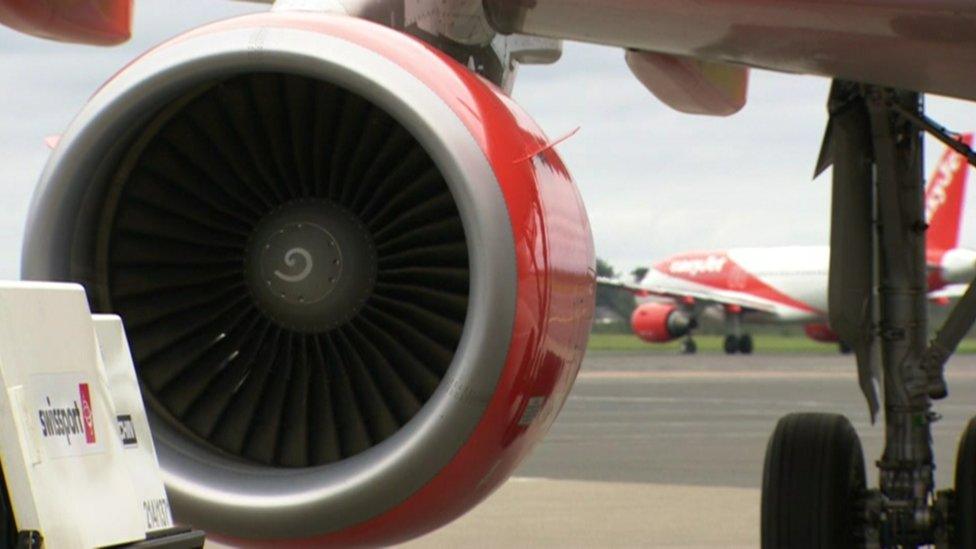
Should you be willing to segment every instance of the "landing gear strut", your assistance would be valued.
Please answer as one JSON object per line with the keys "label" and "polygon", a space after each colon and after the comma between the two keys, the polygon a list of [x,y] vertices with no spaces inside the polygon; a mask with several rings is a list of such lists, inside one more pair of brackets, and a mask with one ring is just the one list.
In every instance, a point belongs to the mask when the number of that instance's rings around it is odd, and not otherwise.
{"label": "landing gear strut", "polygon": [[692,338],[690,334],[682,340],[681,349],[681,354],[695,354],[697,351],[697,345],[693,338]]}
{"label": "landing gear strut", "polygon": [[753,350],[753,342],[751,334],[742,334],[742,312],[740,307],[728,307],[725,312],[726,336],[723,343],[723,349],[726,354],[733,354],[738,353],[747,354],[751,354]]}
{"label": "landing gear strut", "polygon": [[[779,423],[767,450],[763,489],[762,547],[914,547],[931,543],[939,547],[976,547],[976,421],[971,423],[960,444],[956,491],[935,492],[931,426],[940,417],[932,411],[932,400],[947,396],[942,367],[976,317],[976,283],[956,306],[931,346],[926,345],[927,325],[925,241],[921,130],[935,132],[973,162],[976,155],[924,116],[921,97],[917,93],[835,81],[828,106],[831,118],[817,170],[834,165],[830,281],[830,324],[856,354],[861,388],[867,398],[873,419],[880,408],[876,381],[883,379],[885,449],[879,462],[879,489],[865,489],[860,444],[847,419],[821,414],[788,416]],[[819,487],[804,479],[818,474]]]}

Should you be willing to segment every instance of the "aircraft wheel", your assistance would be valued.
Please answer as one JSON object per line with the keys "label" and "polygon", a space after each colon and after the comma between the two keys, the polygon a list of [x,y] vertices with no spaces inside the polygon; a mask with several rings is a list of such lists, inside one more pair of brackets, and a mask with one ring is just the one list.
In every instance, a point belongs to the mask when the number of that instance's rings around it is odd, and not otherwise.
{"label": "aircraft wheel", "polygon": [[761,510],[761,536],[763,549],[790,547],[815,548],[841,548],[856,547],[858,543],[857,524],[855,513],[857,499],[866,489],[866,477],[862,446],[853,427],[847,418],[837,414],[797,413],[781,418],[768,443],[764,468]]}
{"label": "aircraft wheel", "polygon": [[852,353],[853,351],[852,347],[844,341],[840,341],[838,344],[839,352],[844,355]]}
{"label": "aircraft wheel", "polygon": [[691,339],[685,339],[682,343],[681,350],[682,354],[696,354],[697,350],[697,345],[695,341]]}
{"label": "aircraft wheel", "polygon": [[18,546],[17,542],[18,532],[13,514],[12,506],[4,475],[0,470],[0,547],[7,548],[13,548]]}
{"label": "aircraft wheel", "polygon": [[972,418],[961,437],[957,455],[955,482],[956,495],[955,500],[955,547],[976,547],[976,502],[976,418]]}
{"label": "aircraft wheel", "polygon": [[750,334],[745,334],[739,337],[738,344],[738,349],[740,353],[745,354],[751,354],[753,351],[753,340]]}
{"label": "aircraft wheel", "polygon": [[724,350],[726,354],[735,354],[739,349],[739,341],[737,337],[733,335],[726,335],[724,342]]}

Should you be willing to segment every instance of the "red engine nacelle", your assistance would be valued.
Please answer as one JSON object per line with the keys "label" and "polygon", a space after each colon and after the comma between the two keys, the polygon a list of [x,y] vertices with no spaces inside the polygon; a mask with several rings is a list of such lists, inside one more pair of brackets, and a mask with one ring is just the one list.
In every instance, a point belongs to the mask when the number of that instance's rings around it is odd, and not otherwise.
{"label": "red engine nacelle", "polygon": [[128,40],[131,32],[132,0],[0,0],[0,23],[25,33],[46,38],[63,41],[102,45],[114,45]]}
{"label": "red engine nacelle", "polygon": [[541,130],[509,98],[458,63],[416,39],[359,19],[297,12],[245,16],[198,29],[156,48],[123,70],[94,96],[60,140],[32,203],[23,258],[24,278],[78,281],[87,286],[95,309],[123,316],[148,407],[167,488],[178,519],[240,544],[389,544],[428,532],[467,511],[503,482],[552,423],[576,377],[590,326],[594,299],[594,257],[589,225],[576,186]]}
{"label": "red engine nacelle", "polygon": [[639,306],[631,316],[631,325],[634,333],[644,341],[655,343],[667,342],[685,335],[695,327],[695,321],[689,314],[673,305],[661,303],[648,303]]}
{"label": "red engine nacelle", "polygon": [[804,326],[805,334],[812,340],[825,343],[836,343],[840,341],[839,337],[827,324],[808,324]]}

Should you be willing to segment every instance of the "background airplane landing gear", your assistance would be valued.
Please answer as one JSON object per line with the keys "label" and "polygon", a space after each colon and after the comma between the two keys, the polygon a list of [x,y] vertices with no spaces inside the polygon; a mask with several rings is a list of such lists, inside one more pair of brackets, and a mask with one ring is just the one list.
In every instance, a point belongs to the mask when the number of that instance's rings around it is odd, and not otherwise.
{"label": "background airplane landing gear", "polygon": [[725,354],[734,354],[738,352],[739,348],[738,344],[740,339],[736,336],[730,334],[725,337],[723,346]]}
{"label": "background airplane landing gear", "polygon": [[842,415],[798,412],[781,418],[768,443],[764,467],[761,510],[761,542],[763,548],[802,547],[839,549],[858,546],[862,541],[858,533],[857,502],[866,490],[866,476],[862,446],[852,424]]}
{"label": "background airplane landing gear", "polygon": [[957,457],[955,479],[954,540],[953,547],[966,548],[976,547],[976,418],[972,418],[961,437]]}
{"label": "background airplane landing gear", "polygon": [[751,354],[753,351],[753,341],[750,334],[736,335],[730,334],[725,337],[723,345],[724,352],[727,354],[736,354],[734,353]]}
{"label": "background airplane landing gear", "polygon": [[752,351],[752,338],[747,334],[742,334],[742,311],[741,307],[730,305],[725,308],[725,313],[726,335],[723,347],[726,354],[734,354],[738,352],[749,355]]}
{"label": "background airplane landing gear", "polygon": [[681,346],[681,354],[696,354],[697,350],[697,346],[694,340],[690,337],[683,339]]}
{"label": "background airplane landing gear", "polygon": [[744,334],[739,337],[738,344],[738,349],[740,353],[745,354],[751,354],[753,351],[753,340],[750,334]]}

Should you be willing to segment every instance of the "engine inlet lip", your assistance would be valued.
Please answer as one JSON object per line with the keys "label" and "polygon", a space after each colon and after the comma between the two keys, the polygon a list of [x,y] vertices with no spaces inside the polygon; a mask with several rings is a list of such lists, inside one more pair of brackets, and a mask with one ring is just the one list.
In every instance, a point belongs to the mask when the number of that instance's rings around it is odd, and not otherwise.
{"label": "engine inlet lip", "polygon": [[[212,531],[265,539],[306,537],[344,528],[375,517],[403,502],[433,478],[457,453],[481,419],[505,365],[514,324],[517,281],[514,242],[507,206],[494,172],[477,141],[443,99],[409,72],[372,50],[342,39],[315,32],[265,26],[199,34],[155,49],[106,85],[72,123],[48,166],[33,200],[24,251],[23,275],[27,279],[92,281],[89,265],[69,258],[83,254],[85,243],[75,234],[85,227],[92,203],[101,204],[105,190],[105,171],[111,171],[134,127],[140,127],[150,114],[183,93],[213,80],[250,72],[283,72],[325,80],[355,92],[382,108],[412,132],[441,171],[456,202],[465,231],[471,271],[470,300],[462,341],[444,380],[429,401],[409,423],[383,443],[337,464],[297,470],[259,468],[191,443],[167,421],[150,414],[165,481],[178,517]],[[387,29],[364,22],[342,22],[359,28],[362,37],[379,34],[392,41],[409,40]],[[327,27],[335,18],[308,15]],[[262,48],[254,50],[255,33],[261,34]],[[105,155],[91,155],[92,150],[107,151]]]}

